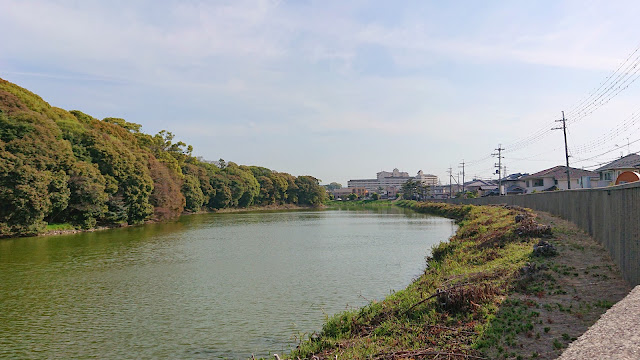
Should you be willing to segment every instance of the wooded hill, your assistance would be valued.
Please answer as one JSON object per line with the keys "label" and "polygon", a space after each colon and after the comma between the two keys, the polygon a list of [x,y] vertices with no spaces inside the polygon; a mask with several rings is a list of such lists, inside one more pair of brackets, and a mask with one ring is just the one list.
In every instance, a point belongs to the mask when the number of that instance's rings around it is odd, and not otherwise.
{"label": "wooded hill", "polygon": [[311,176],[295,176],[256,166],[244,166],[233,163],[200,161],[192,155],[192,147],[180,141],[174,142],[173,134],[164,130],[154,136],[140,132],[141,125],[128,122],[120,118],[107,118],[99,120],[78,110],[68,111],[51,106],[37,95],[0,78],[0,236],[25,236],[42,232],[49,223],[70,223],[79,227],[90,228],[100,225],[137,224],[151,220],[161,221],[174,218],[186,211],[193,212],[206,208],[215,209],[280,204],[319,205],[325,200],[325,191],[320,187],[317,179]]}

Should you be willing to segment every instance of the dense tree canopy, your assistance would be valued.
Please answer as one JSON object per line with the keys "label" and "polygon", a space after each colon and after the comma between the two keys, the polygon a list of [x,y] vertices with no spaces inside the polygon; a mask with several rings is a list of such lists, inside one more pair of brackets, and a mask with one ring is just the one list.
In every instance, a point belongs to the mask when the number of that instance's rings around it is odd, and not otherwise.
{"label": "dense tree canopy", "polygon": [[258,166],[245,166],[223,161],[207,162],[192,156],[193,148],[181,141],[174,141],[174,134],[164,130],[154,135],[142,133],[140,124],[132,123],[120,118],[110,117],[100,120],[77,110],[68,111],[52,107],[41,98],[25,89],[0,79],[0,236],[30,235],[42,232],[47,224],[68,222],[79,227],[90,228],[98,225],[131,224],[175,218],[186,211],[195,212],[204,209],[275,205],[287,203],[316,206],[325,201],[326,193],[315,178],[310,176],[297,177]]}

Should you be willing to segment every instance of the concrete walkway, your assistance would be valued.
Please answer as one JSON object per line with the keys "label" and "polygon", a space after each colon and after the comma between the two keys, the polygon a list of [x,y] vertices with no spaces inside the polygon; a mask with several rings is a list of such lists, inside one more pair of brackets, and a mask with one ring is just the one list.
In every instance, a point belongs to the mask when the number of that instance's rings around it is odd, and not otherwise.
{"label": "concrete walkway", "polygon": [[559,358],[559,360],[609,359],[622,360],[640,360],[640,285],[638,285],[623,299],[606,312],[602,317],[581,336],[568,347]]}

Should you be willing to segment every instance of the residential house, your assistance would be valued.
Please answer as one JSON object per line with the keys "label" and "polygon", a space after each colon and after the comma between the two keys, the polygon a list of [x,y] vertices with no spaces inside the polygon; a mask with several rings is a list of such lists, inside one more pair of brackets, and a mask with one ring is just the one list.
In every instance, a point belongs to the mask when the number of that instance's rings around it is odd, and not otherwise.
{"label": "residential house", "polygon": [[502,184],[504,193],[508,195],[517,194],[522,194],[526,193],[526,181],[523,179],[530,174],[524,173],[526,174],[518,173],[507,175],[507,176],[501,179]]}
{"label": "residential house", "polygon": [[[508,175],[501,179],[500,183],[501,183],[503,189],[502,194],[505,195],[517,195],[526,193],[526,181],[522,179],[530,174],[515,173]],[[485,191],[481,196],[495,196],[499,195],[498,186],[497,184],[495,187],[496,188],[489,191]]]}
{"label": "residential house", "polygon": [[444,199],[452,197],[450,193],[456,194],[462,190],[462,186],[458,184],[453,184],[449,185],[439,185],[430,187],[429,198],[436,199]]}
{"label": "residential house", "polygon": [[[521,180],[525,182],[527,193],[558,190],[566,190],[568,187],[566,167],[559,165],[533,174],[521,177]],[[574,189],[589,187],[587,185],[587,180],[595,182],[598,178],[598,172],[569,167],[569,174],[571,182],[571,188]]]}
{"label": "residential house", "polygon": [[471,181],[465,182],[464,187],[466,192],[467,191],[474,192],[479,190],[484,187],[485,188],[496,187],[496,184],[493,182],[488,180],[474,179]]}
{"label": "residential house", "polygon": [[485,196],[489,193],[495,191],[497,195],[497,190],[498,186],[493,180],[487,180],[475,179],[469,182],[465,182],[464,187],[465,191],[472,192],[476,192],[480,196]]}
{"label": "residential house", "polygon": [[617,177],[622,173],[626,171],[637,172],[640,170],[640,155],[636,154],[629,154],[629,155],[622,157],[603,166],[595,170],[599,174],[599,178],[597,181],[597,187],[604,187],[615,184]]}

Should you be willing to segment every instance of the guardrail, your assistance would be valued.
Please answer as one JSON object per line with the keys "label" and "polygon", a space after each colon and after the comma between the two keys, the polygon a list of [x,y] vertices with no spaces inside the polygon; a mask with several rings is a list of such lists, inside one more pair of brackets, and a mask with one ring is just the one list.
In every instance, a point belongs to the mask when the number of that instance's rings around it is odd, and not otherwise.
{"label": "guardrail", "polygon": [[640,284],[640,182],[603,188],[567,190],[520,195],[512,195],[499,197],[495,196],[473,199],[449,199],[441,201],[456,204],[470,204],[477,205],[500,204],[515,205],[551,213],[574,223],[588,233],[608,250],[611,256],[620,268],[626,281],[634,286]]}

